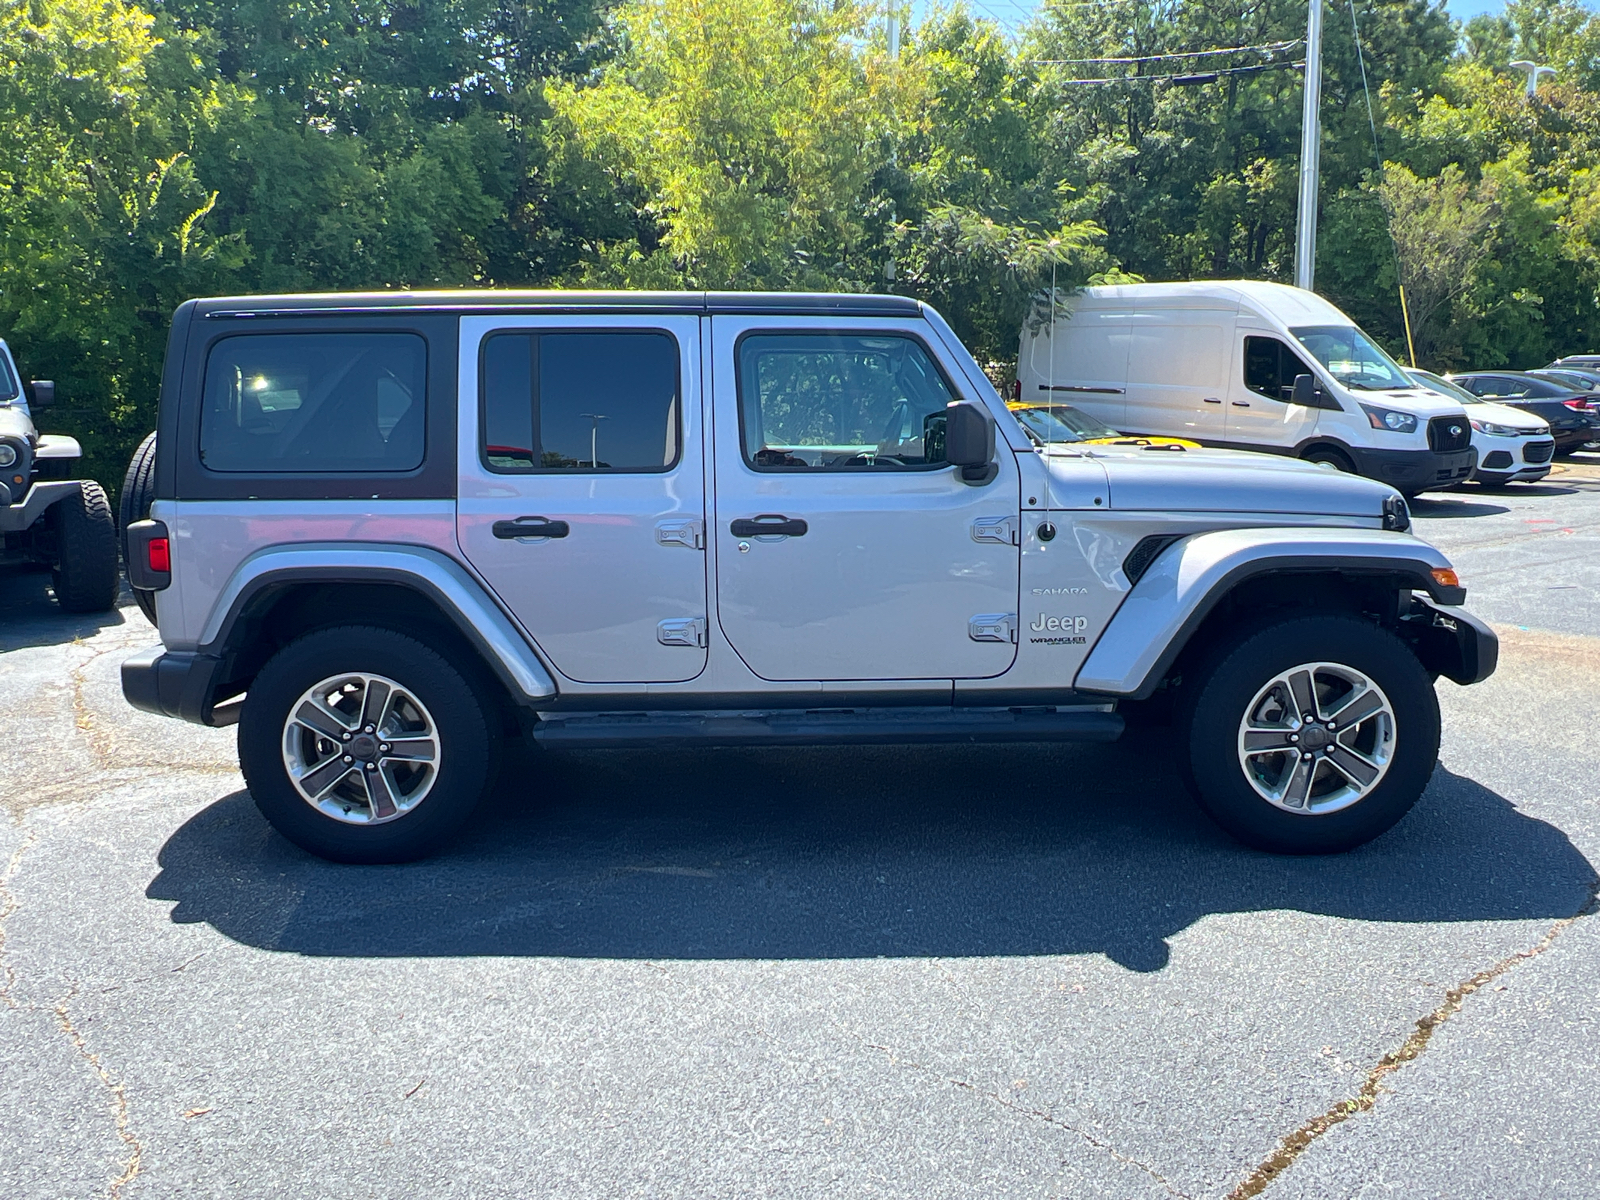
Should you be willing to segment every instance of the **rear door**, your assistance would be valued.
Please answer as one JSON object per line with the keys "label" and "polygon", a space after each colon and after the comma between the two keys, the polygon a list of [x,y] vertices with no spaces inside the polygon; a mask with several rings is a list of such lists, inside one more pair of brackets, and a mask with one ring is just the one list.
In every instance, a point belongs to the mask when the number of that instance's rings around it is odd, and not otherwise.
{"label": "rear door", "polygon": [[1019,573],[1017,468],[1011,453],[997,453],[999,474],[981,483],[967,483],[942,458],[943,409],[962,396],[952,381],[962,378],[917,321],[808,317],[778,318],[713,316],[717,618],[730,643],[757,675],[768,680],[945,680],[999,676],[1013,664]]}
{"label": "rear door", "polygon": [[520,621],[555,668],[570,679],[589,683],[685,681],[699,675],[706,663],[705,485],[701,427],[698,316],[465,316],[461,321],[458,538],[464,554]]}
{"label": "rear door", "polygon": [[1220,441],[1224,437],[1227,378],[1231,347],[1232,314],[1220,311],[1175,309],[1139,312],[1132,328],[1128,362],[1126,413],[1122,427],[1125,432],[1180,437],[1204,441]]}

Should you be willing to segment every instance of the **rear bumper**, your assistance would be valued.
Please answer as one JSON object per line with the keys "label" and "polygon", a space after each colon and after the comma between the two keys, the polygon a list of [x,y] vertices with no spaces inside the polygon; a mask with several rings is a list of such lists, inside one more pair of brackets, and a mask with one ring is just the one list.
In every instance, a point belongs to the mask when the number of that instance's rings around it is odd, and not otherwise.
{"label": "rear bumper", "polygon": [[1413,493],[1431,489],[1450,487],[1469,479],[1476,464],[1476,453],[1472,448],[1444,453],[1428,450],[1386,450],[1352,447],[1356,468],[1362,475],[1389,484],[1402,492]]}
{"label": "rear bumper", "polygon": [[139,710],[209,726],[221,726],[237,723],[239,704],[213,706],[213,697],[220,678],[222,659],[198,653],[169,651],[159,645],[135,654],[121,665],[122,691],[129,704]]}
{"label": "rear bumper", "polygon": [[1402,625],[1412,638],[1419,658],[1426,669],[1462,685],[1480,682],[1492,675],[1498,665],[1498,637],[1487,625],[1459,607],[1441,607],[1419,596],[1413,596],[1411,612]]}

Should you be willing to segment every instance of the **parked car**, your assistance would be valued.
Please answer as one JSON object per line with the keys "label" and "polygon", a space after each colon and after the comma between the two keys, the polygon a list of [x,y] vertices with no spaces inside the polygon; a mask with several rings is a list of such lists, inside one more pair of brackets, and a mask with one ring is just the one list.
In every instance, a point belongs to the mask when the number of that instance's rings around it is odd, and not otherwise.
{"label": "parked car", "polygon": [[1600,355],[1592,354],[1580,354],[1560,358],[1548,365],[1547,369],[1574,369],[1592,373],[1600,372]]}
{"label": "parked car", "polygon": [[1504,486],[1512,482],[1535,482],[1550,474],[1555,442],[1547,422],[1527,412],[1485,400],[1433,373],[1418,369],[1407,369],[1407,373],[1417,384],[1463,402],[1473,431],[1473,445],[1477,453],[1477,465],[1470,480],[1491,487]]}
{"label": "parked car", "polygon": [[1020,341],[1018,372],[1023,402],[1065,398],[1099,420],[1128,434],[1183,437],[1213,446],[1262,451],[1329,464],[1388,483],[1408,495],[1455,485],[1468,479],[1476,462],[1465,412],[1457,402],[1414,385],[1399,366],[1338,309],[1309,291],[1254,280],[1091,287],[1070,299],[1070,314],[1025,324]]}
{"label": "parked car", "polygon": [[210,725],[237,722],[241,767],[255,802],[278,831],[314,853],[347,861],[391,861],[430,853],[464,820],[492,779],[496,743],[517,725],[547,748],[1115,740],[1128,706],[1162,693],[1176,708],[1171,742],[1208,813],[1248,844],[1294,853],[1344,850],[1392,826],[1432,777],[1440,735],[1435,676],[1472,684],[1495,668],[1495,634],[1460,608],[1465,594],[1446,556],[1410,534],[1406,501],[1391,487],[1288,459],[1197,449],[1155,454],[1140,446],[1034,446],[939,313],[900,296],[484,292],[228,298],[188,302],[175,313],[160,397],[151,516],[128,529],[132,584],[153,596],[162,643],[122,665],[123,693],[136,708]]}
{"label": "parked car", "polygon": [[0,564],[41,563],[50,565],[56,602],[67,612],[106,612],[115,606],[120,583],[115,523],[106,494],[97,482],[71,478],[81,456],[80,444],[71,436],[40,434],[33,421],[33,409],[45,409],[55,397],[52,381],[33,381],[31,405],[8,345],[0,340]]}
{"label": "parked car", "polygon": [[1164,450],[1173,448],[1200,449],[1199,443],[1179,438],[1131,436],[1121,433],[1071,405],[1063,403],[1027,403],[1012,401],[1006,406],[1013,417],[1017,419],[1027,436],[1038,446],[1069,444],[1102,445],[1131,445]]}
{"label": "parked car", "polygon": [[1591,413],[1589,406],[1598,393],[1576,391],[1569,386],[1523,372],[1472,372],[1447,375],[1446,378],[1477,396],[1536,415],[1549,423],[1555,442],[1555,456],[1560,457],[1573,453],[1600,436],[1600,414]]}
{"label": "parked car", "polygon": [[[1563,367],[1559,368],[1543,368],[1531,370],[1528,374],[1554,381],[1582,393],[1592,393],[1600,389],[1600,371],[1585,369]],[[1593,409],[1595,405],[1591,403],[1589,408]]]}

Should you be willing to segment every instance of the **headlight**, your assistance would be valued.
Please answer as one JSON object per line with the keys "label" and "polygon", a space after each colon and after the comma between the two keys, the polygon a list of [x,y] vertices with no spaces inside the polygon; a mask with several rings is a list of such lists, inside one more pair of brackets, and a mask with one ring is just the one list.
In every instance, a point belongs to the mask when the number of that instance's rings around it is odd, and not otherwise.
{"label": "headlight", "polygon": [[1473,429],[1484,434],[1494,436],[1525,436],[1532,432],[1514,427],[1506,426],[1482,420],[1474,419],[1470,422]]}
{"label": "headlight", "polygon": [[1418,424],[1417,417],[1413,414],[1378,408],[1362,404],[1361,407],[1367,416],[1370,424],[1375,429],[1404,433],[1415,432]]}
{"label": "headlight", "polygon": [[18,460],[19,455],[15,446],[8,442],[0,441],[0,469],[12,467]]}

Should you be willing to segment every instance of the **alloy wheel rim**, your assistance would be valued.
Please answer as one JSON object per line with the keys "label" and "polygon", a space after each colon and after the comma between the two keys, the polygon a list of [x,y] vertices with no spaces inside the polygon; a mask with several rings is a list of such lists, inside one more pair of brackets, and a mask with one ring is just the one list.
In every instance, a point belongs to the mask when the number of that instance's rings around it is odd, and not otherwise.
{"label": "alloy wheel rim", "polygon": [[394,680],[371,673],[347,672],[325,678],[305,691],[290,709],[283,731],[282,756],[287,775],[303,801],[323,814],[345,824],[372,825],[397,820],[414,810],[430,793],[438,776],[442,748],[436,722],[418,696]]}
{"label": "alloy wheel rim", "polygon": [[1317,816],[1336,812],[1362,800],[1382,782],[1394,757],[1397,724],[1390,700],[1372,679],[1348,666],[1329,662],[1308,662],[1279,673],[1259,690],[1241,718],[1237,747],[1239,764],[1249,785],[1263,800],[1288,813]]}

